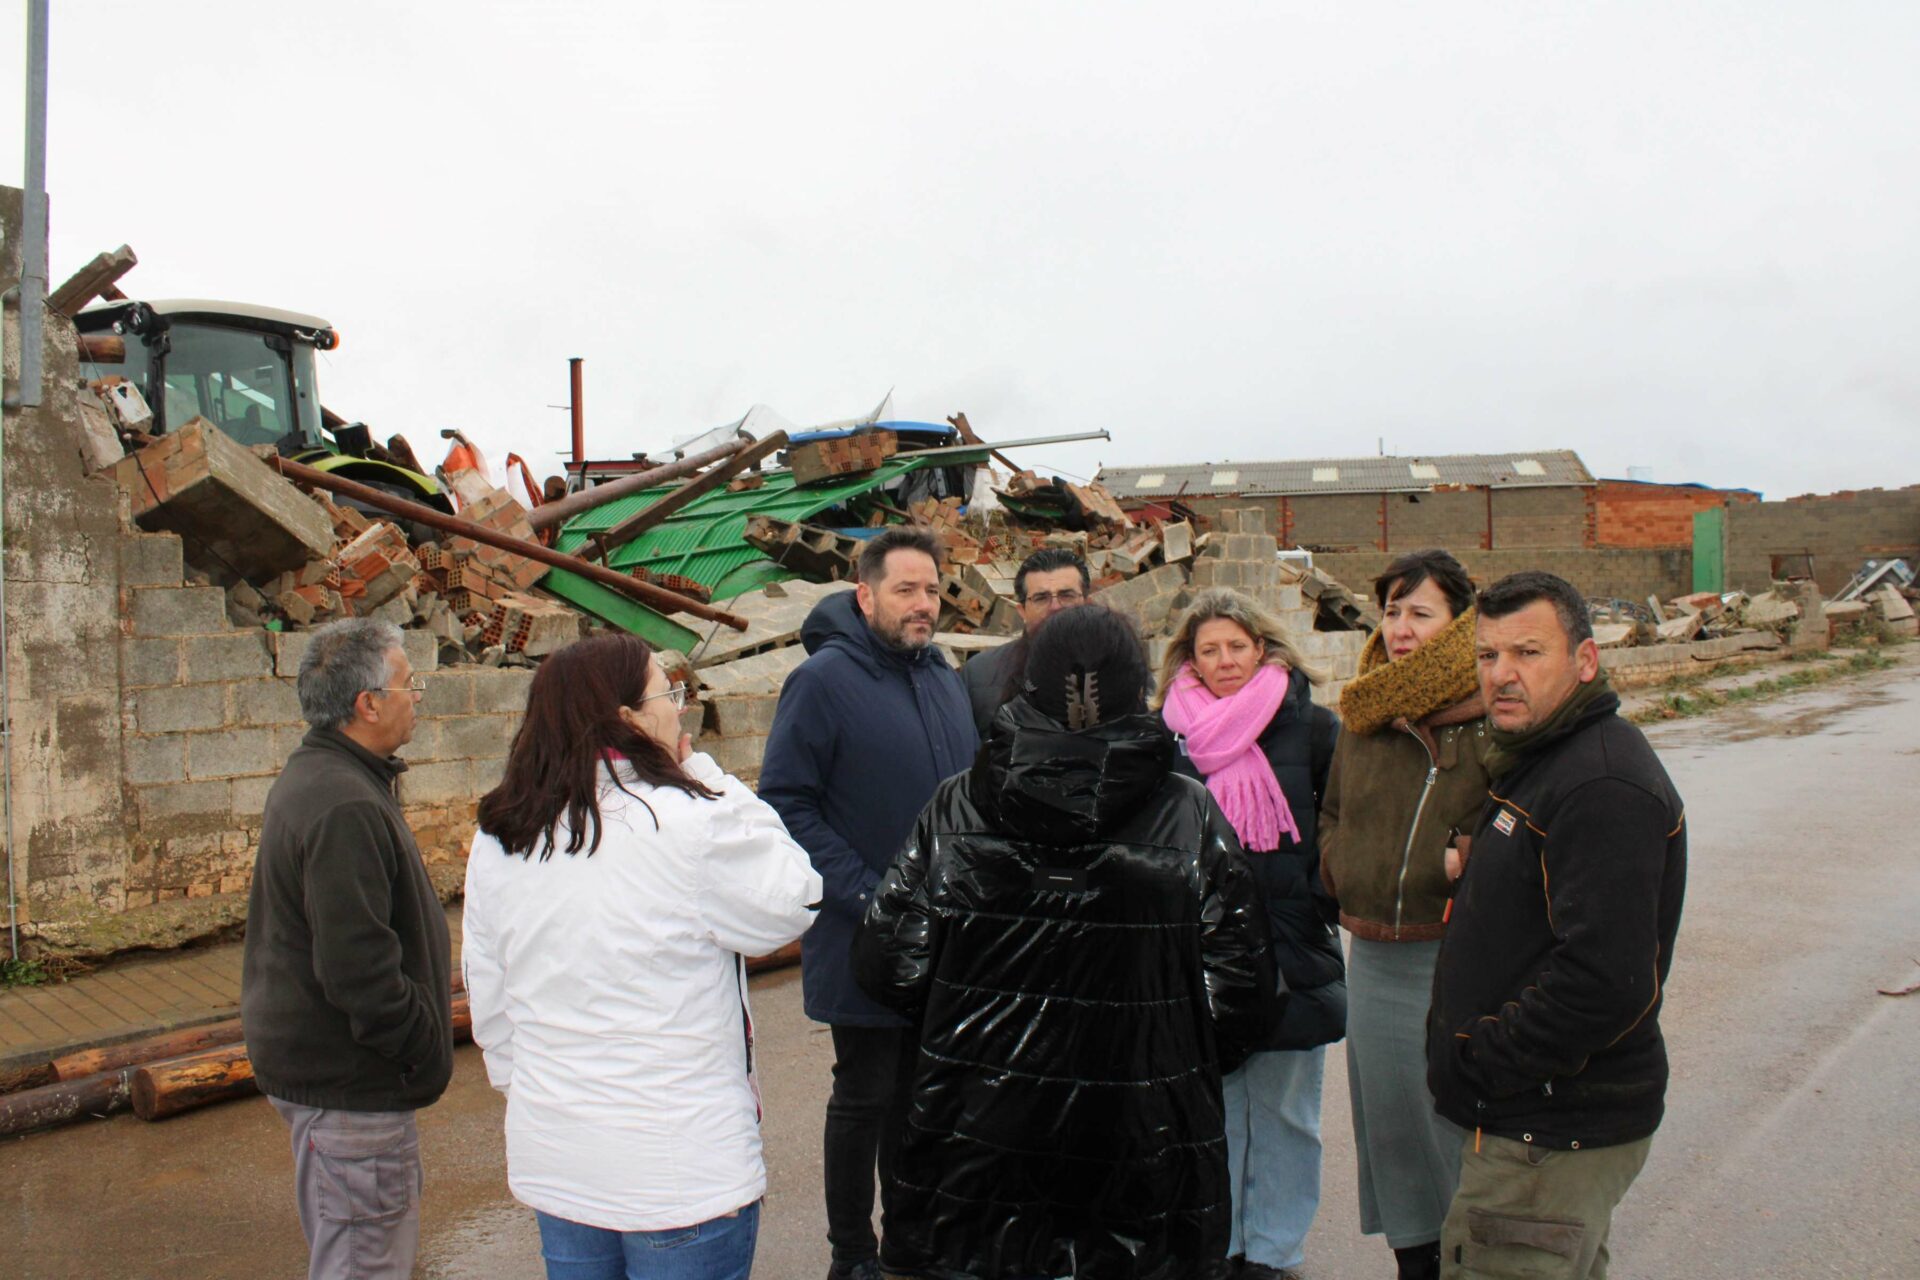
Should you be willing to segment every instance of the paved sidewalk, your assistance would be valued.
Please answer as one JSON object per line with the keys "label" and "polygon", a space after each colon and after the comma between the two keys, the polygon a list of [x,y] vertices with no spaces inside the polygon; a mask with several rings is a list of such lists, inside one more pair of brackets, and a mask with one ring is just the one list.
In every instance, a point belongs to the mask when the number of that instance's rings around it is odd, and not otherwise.
{"label": "paved sidewalk", "polygon": [[[237,1016],[239,1011],[242,945],[239,941],[117,962],[67,981],[38,986],[0,989],[0,1068],[25,1061],[37,1061],[90,1046],[109,1044]],[[461,908],[457,903],[446,908],[457,973],[461,946]]]}

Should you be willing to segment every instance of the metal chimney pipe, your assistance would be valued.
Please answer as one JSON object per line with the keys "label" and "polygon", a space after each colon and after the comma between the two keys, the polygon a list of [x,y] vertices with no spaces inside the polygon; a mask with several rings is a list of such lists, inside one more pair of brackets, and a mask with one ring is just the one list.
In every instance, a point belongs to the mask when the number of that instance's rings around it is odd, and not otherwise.
{"label": "metal chimney pipe", "polygon": [[569,359],[570,375],[571,445],[572,462],[577,466],[586,461],[584,439],[584,413],[582,397],[582,358],[574,357]]}

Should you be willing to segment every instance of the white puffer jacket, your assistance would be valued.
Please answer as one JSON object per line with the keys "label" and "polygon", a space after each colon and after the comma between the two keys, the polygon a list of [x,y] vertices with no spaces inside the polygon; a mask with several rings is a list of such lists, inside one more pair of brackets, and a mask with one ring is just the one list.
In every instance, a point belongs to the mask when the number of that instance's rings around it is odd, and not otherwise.
{"label": "white puffer jacket", "polygon": [[[766,954],[794,940],[810,926],[822,881],[772,809],[701,753],[685,762],[687,773],[721,793],[713,801],[623,778],[634,796],[608,784],[601,787],[602,840],[596,853],[509,856],[492,836],[477,832],[469,853],[463,926],[463,964],[477,1041],[492,1084],[507,1094],[506,1147],[510,1190],[524,1205],[604,1230],[647,1231],[697,1224],[751,1204],[766,1190],[756,1091],[750,1075],[744,956]],[[564,818],[556,837],[561,850],[568,839]]]}

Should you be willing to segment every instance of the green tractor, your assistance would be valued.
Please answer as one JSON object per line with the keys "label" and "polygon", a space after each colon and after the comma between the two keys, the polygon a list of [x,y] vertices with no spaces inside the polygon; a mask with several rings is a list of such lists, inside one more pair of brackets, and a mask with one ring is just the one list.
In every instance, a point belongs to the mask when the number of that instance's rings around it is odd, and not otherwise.
{"label": "green tractor", "polygon": [[318,317],[248,304],[203,300],[117,300],[91,304],[76,315],[83,382],[119,374],[138,388],[154,415],[151,434],[163,434],[201,416],[245,446],[270,446],[286,457],[450,513],[453,508],[442,486],[409,455],[376,445],[364,423],[348,423],[321,406],[317,389],[315,352],[335,349],[340,339],[330,323]]}

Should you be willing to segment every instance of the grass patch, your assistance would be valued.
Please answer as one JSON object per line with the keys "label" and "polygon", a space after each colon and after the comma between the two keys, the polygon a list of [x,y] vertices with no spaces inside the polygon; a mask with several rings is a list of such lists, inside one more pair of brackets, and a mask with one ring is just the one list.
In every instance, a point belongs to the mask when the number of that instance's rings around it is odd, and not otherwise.
{"label": "grass patch", "polygon": [[1633,723],[1645,724],[1699,716],[1727,707],[1764,701],[1846,677],[1886,669],[1895,663],[1876,647],[1852,653],[1843,659],[1722,690],[1706,687],[1707,676],[1687,676],[1668,683],[1660,700],[1631,714]]}
{"label": "grass patch", "polygon": [[43,985],[53,980],[54,976],[41,961],[33,959],[13,958],[0,959],[0,988]]}

